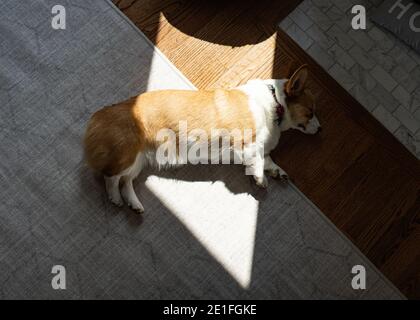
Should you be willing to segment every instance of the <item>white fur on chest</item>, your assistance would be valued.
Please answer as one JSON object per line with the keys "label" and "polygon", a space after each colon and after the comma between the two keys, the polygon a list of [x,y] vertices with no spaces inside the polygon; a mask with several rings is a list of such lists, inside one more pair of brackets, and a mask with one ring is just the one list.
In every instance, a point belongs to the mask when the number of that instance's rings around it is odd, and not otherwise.
{"label": "white fur on chest", "polygon": [[[265,155],[269,154],[277,145],[285,125],[284,123],[280,126],[278,125],[277,120],[276,107],[277,101],[283,105],[286,109],[286,101],[283,89],[284,85],[287,80],[252,80],[244,85],[237,88],[243,92],[249,97],[249,106],[254,118],[256,130],[257,139],[263,146]],[[271,92],[268,88],[268,85],[273,85],[276,89],[276,96],[277,100],[276,102]],[[285,118],[288,116],[285,111]],[[282,120],[287,122],[289,119]]]}

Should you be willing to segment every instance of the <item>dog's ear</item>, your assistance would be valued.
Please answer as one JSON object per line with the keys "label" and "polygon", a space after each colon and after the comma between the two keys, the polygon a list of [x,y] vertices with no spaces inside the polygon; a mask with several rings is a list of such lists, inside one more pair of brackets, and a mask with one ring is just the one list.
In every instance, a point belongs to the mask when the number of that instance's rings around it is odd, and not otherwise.
{"label": "dog's ear", "polygon": [[285,87],[286,94],[290,97],[298,96],[303,92],[308,75],[308,65],[303,65],[295,71],[286,84]]}
{"label": "dog's ear", "polygon": [[298,70],[301,66],[302,64],[299,62],[295,60],[291,60],[287,65],[286,70],[287,70],[286,75],[288,80],[289,79],[292,77],[296,70]]}

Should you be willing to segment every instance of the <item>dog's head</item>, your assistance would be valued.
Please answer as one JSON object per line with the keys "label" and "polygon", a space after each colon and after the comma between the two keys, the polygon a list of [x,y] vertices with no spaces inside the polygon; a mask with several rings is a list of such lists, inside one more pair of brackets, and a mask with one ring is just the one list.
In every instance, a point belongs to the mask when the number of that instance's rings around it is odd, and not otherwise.
{"label": "dog's head", "polygon": [[321,130],[320,123],[315,115],[316,99],[308,88],[306,88],[306,83],[308,75],[308,65],[303,65],[295,71],[285,83],[284,86],[284,91],[286,95],[286,103],[287,103],[289,127],[300,131],[306,134],[315,134]]}

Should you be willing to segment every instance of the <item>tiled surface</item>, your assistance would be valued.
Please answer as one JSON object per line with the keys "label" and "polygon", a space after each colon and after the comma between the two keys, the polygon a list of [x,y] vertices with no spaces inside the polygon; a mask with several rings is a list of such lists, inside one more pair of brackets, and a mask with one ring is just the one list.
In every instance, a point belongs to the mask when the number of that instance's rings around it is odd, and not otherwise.
{"label": "tiled surface", "polygon": [[[392,34],[379,27],[369,20],[369,11],[380,4],[382,0],[304,0],[300,6],[285,19],[281,22],[280,26],[348,91],[363,105],[416,156],[420,159],[420,55],[399,40]],[[367,9],[367,30],[352,30],[351,25],[351,7],[356,4],[363,4]]]}

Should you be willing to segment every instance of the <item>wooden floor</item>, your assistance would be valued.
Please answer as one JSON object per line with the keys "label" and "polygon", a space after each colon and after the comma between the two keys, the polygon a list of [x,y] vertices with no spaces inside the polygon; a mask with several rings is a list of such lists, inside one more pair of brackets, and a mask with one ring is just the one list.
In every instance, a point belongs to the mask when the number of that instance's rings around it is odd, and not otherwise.
{"label": "wooden floor", "polygon": [[323,127],[322,135],[309,137],[295,132],[290,132],[283,136],[279,146],[272,156],[289,174],[301,191],[321,209],[357,246],[407,297],[420,299],[420,163],[399,142],[284,33],[276,29],[276,24],[298,4],[300,0],[274,1],[262,0],[258,1],[130,0],[113,0],[120,8],[160,49],[197,88],[230,87],[243,83],[252,78],[286,78],[289,64],[307,63],[311,66],[310,86],[318,98],[318,114]]}

